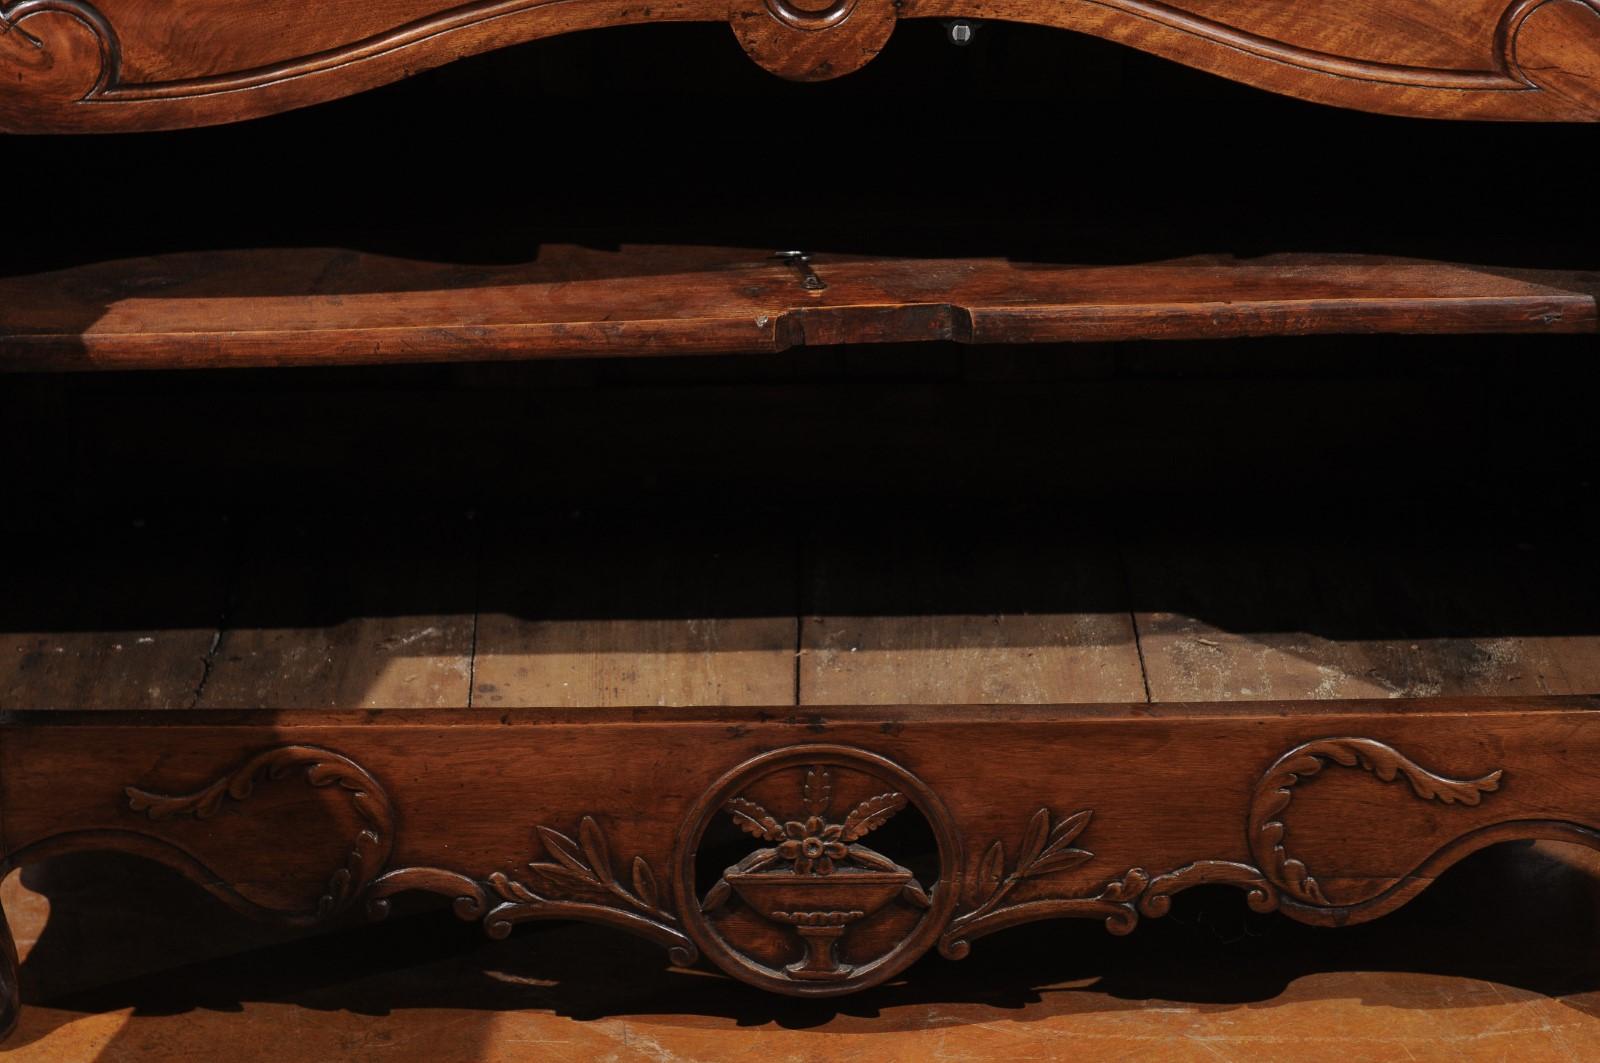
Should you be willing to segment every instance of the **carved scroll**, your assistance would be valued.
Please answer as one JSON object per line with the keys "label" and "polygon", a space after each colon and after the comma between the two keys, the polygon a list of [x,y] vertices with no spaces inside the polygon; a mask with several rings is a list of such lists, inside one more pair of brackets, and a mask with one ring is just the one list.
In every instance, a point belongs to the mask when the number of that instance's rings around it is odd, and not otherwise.
{"label": "carved scroll", "polygon": [[[756,758],[714,785],[684,828],[679,851],[691,850],[718,813],[765,847],[750,852],[695,903],[694,924],[685,928],[645,856],[619,864],[597,818],[583,815],[573,836],[540,824],[535,830],[548,858],[481,876],[439,867],[385,868],[393,844],[394,812],[377,781],[349,757],[316,747],[289,745],[265,750],[196,792],[169,796],[127,787],[128,808],[153,820],[213,817],[226,802],[247,802],[259,781],[299,774],[313,787],[340,787],[364,823],[343,866],[333,872],[311,918],[325,918],[362,895],[373,917],[386,916],[393,894],[414,889],[449,896],[459,918],[481,921],[490,937],[505,937],[518,921],[580,918],[633,932],[662,944],[677,964],[692,963],[706,942],[729,973],[780,991],[831,992],[852,989],[882,975],[874,963],[848,965],[838,957],[854,927],[899,898],[938,932],[883,940],[896,970],[935,941],[944,956],[961,959],[978,937],[1040,918],[1099,918],[1112,933],[1128,933],[1142,916],[1164,916],[1177,892],[1199,885],[1226,883],[1244,890],[1253,911],[1281,909],[1306,922],[1341,922],[1382,913],[1370,898],[1358,907],[1331,902],[1304,861],[1290,854],[1287,815],[1297,786],[1332,765],[1361,770],[1386,783],[1404,782],[1419,800],[1475,807],[1502,782],[1499,770],[1471,780],[1437,775],[1383,742],[1341,736],[1303,743],[1280,756],[1255,785],[1245,814],[1246,840],[1253,863],[1209,858],[1156,874],[1136,866],[1117,873],[1092,892],[1032,892],[1014,901],[1019,886],[1068,873],[1090,863],[1095,854],[1079,844],[1095,816],[1088,807],[1058,818],[1045,806],[1028,817],[1013,855],[1002,839],[989,839],[972,867],[963,871],[949,815],[926,785],[900,767],[863,750],[832,746],[796,747]],[[860,840],[914,805],[944,839],[937,882],[925,887],[909,869]],[[734,896],[765,920],[787,927],[808,951],[785,971],[751,952],[741,923],[719,924],[720,911]],[[1403,875],[1379,896],[1400,903],[1417,887]],[[837,807],[838,780],[851,781],[860,797],[846,807]],[[784,802],[772,810],[752,796],[761,788]],[[693,875],[680,859],[679,898]]]}
{"label": "carved scroll", "polygon": [[[678,826],[670,851],[618,852],[606,832],[607,816],[634,814],[634,806],[577,814],[560,829],[538,822],[508,828],[531,832],[538,854],[513,867],[389,866],[402,820],[377,778],[351,756],[318,746],[292,743],[264,748],[193,792],[167,793],[126,786],[119,802],[126,829],[65,830],[7,855],[11,864],[74,848],[114,847],[165,861],[253,914],[301,925],[325,920],[360,899],[375,919],[389,914],[393,895],[416,890],[450,898],[456,915],[500,939],[527,920],[576,919],[624,930],[663,945],[674,963],[690,964],[703,954],[732,976],[781,993],[817,996],[855,991],[893,977],[931,948],[960,960],[982,936],[1042,918],[1095,918],[1118,935],[1169,911],[1175,894],[1199,885],[1226,884],[1245,890],[1250,908],[1315,923],[1352,923],[1393,909],[1426,886],[1433,874],[1476,847],[1517,837],[1563,837],[1600,847],[1600,834],[1570,821],[1467,817],[1458,831],[1446,819],[1407,841],[1432,844],[1433,853],[1371,895],[1349,904],[1330,897],[1294,846],[1293,804],[1305,783],[1334,766],[1371,776],[1373,786],[1403,787],[1416,801],[1468,809],[1483,805],[1502,786],[1502,771],[1462,779],[1438,774],[1380,740],[1364,737],[1327,737],[1297,744],[1270,763],[1237,808],[1240,848],[1161,870],[1160,863],[1094,870],[1099,841],[1140,828],[1084,806],[1061,816],[1045,805],[1014,819],[1016,833],[994,838],[989,798],[962,792],[965,826],[928,782],[902,765],[860,746],[824,743],[784,746],[751,756],[669,808],[662,837]],[[208,820],[218,832],[253,811],[265,783],[328,790],[346,803],[357,824],[342,862],[328,873],[321,895],[309,911],[278,911],[248,902],[157,826]],[[14,1014],[15,964],[0,949],[0,1022]],[[273,858],[236,845],[233,858]],[[1352,824],[1351,831],[1383,832],[1384,824]]]}
{"label": "carved scroll", "polygon": [[261,753],[199,791],[181,795],[161,795],[130,786],[125,788],[129,809],[158,822],[176,817],[211,818],[226,801],[244,802],[250,798],[259,779],[279,780],[298,770],[312,787],[337,787],[346,794],[365,825],[353,841],[345,864],[332,873],[310,919],[323,920],[343,909],[370,884],[387,862],[394,842],[394,810],[380,785],[359,765],[340,754],[310,746],[285,745]]}

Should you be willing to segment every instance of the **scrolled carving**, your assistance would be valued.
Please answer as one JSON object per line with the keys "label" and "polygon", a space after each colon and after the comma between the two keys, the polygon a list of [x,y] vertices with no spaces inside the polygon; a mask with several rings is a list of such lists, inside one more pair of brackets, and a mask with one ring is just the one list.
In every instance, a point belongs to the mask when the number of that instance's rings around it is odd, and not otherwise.
{"label": "scrolled carving", "polygon": [[1504,60],[1507,71],[1531,88],[1550,93],[1583,116],[1600,119],[1600,6],[1583,0],[1521,0],[1510,8],[1500,31],[1504,46]]}
{"label": "scrolled carving", "polygon": [[0,98],[0,113],[4,108],[4,95],[18,99],[29,96],[63,102],[84,100],[104,92],[115,80],[120,63],[120,46],[116,33],[98,9],[83,0],[20,0],[0,7],[0,65],[17,71]]}
{"label": "scrolled carving", "polygon": [[438,894],[452,899],[452,908],[457,917],[465,921],[482,919],[488,911],[488,896],[483,884],[461,873],[433,867],[407,867],[386,872],[372,883],[365,894],[368,914],[373,920],[382,920],[389,915],[391,907],[390,897],[398,893],[415,891]]}
{"label": "scrolled carving", "polygon": [[1195,886],[1221,884],[1236,886],[1247,891],[1247,904],[1253,911],[1264,913],[1276,910],[1279,904],[1277,888],[1256,868],[1247,864],[1223,860],[1202,860],[1155,877],[1139,900],[1139,912],[1150,918],[1162,917],[1170,912],[1172,895]]}
{"label": "scrolled carving", "polygon": [[1251,853],[1261,873],[1284,893],[1305,905],[1332,907],[1305,863],[1289,855],[1285,843],[1286,827],[1281,816],[1292,800],[1294,788],[1304,779],[1319,774],[1328,763],[1365,770],[1386,783],[1403,777],[1420,799],[1476,806],[1485,794],[1497,789],[1504,773],[1497,770],[1477,779],[1461,780],[1435,775],[1378,740],[1362,738],[1328,738],[1305,743],[1282,755],[1256,785],[1249,807],[1248,834]]}
{"label": "scrolled carving", "polygon": [[324,919],[343,909],[373,881],[386,865],[394,842],[394,815],[392,805],[379,782],[354,760],[332,751],[307,745],[282,745],[260,753],[196,792],[173,795],[156,793],[132,786],[124,787],[128,809],[157,822],[184,816],[203,820],[215,815],[225,801],[248,801],[260,779],[280,780],[299,770],[308,784],[317,788],[336,787],[343,791],[366,826],[356,835],[345,864],[333,872],[315,908],[315,919]]}
{"label": "scrolled carving", "polygon": [[[1040,809],[1029,822],[1015,865],[1007,874],[1004,843],[992,842],[968,890],[974,907],[954,920],[940,942],[941,953],[955,960],[967,955],[974,938],[1036,919],[1101,916],[1112,933],[1130,932],[1140,915],[1155,918],[1169,914],[1174,894],[1197,885],[1224,884],[1243,889],[1250,909],[1264,914],[1281,908],[1299,921],[1333,924],[1378,915],[1416,894],[1426,881],[1416,875],[1400,877],[1377,898],[1352,907],[1331,903],[1303,862],[1289,855],[1284,844],[1286,827],[1282,817],[1299,782],[1320,772],[1329,763],[1363,770],[1386,782],[1404,779],[1421,800],[1475,806],[1498,787],[1504,774],[1497,770],[1477,779],[1454,779],[1432,773],[1384,743],[1369,738],[1331,738],[1302,743],[1278,758],[1253,788],[1247,815],[1247,836],[1254,864],[1224,859],[1202,859],[1153,877],[1137,866],[1092,895],[1037,898],[1011,905],[1002,903],[1019,882],[1048,870],[1062,870],[1088,860],[1092,853],[1069,847],[1089,823],[1090,813],[1084,810],[1051,825],[1048,810]],[[1421,870],[1429,870],[1493,839],[1521,836],[1550,836],[1551,824],[1505,824],[1468,831],[1444,847]]]}

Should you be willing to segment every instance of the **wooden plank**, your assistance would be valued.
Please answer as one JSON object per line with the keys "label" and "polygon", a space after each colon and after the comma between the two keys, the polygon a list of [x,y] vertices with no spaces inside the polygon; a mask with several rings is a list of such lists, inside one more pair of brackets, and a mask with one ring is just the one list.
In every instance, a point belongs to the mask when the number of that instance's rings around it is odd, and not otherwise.
{"label": "wooden plank", "polygon": [[227,619],[197,704],[205,708],[292,707],[348,708],[385,705],[418,708],[467,706],[471,666],[476,531],[463,514],[437,523],[373,518],[369,521],[265,521],[251,528],[227,611]]}
{"label": "wooden plank", "polygon": [[1129,265],[1079,266],[986,259],[917,259],[816,255],[812,263],[825,288],[805,289],[801,272],[760,249],[627,246],[615,251],[549,245],[534,262],[505,266],[436,264],[341,250],[283,249],[188,253],[103,263],[0,280],[0,367],[12,370],[338,364],[499,358],[776,352],[792,345],[953,340],[984,343],[1193,338],[1355,332],[1448,333],[1465,332],[1590,333],[1600,327],[1592,283],[1574,272],[1494,270],[1436,262],[1348,255],[1274,255],[1242,260],[1210,256]]}
{"label": "wooden plank", "polygon": [[145,519],[124,516],[86,517],[65,527],[37,527],[8,535],[3,541],[8,560],[0,569],[0,709],[179,709],[193,706],[222,613],[227,573],[224,528],[214,517]]}
{"label": "wooden plank", "polygon": [[872,704],[1054,703],[1144,700],[1145,694],[1132,620],[1114,544],[1059,527],[1039,528],[1028,518],[998,513],[979,527],[946,515],[918,524],[851,524],[816,533],[809,548],[808,599],[801,629],[800,702],[807,705]]}
{"label": "wooden plank", "polygon": [[667,521],[653,526],[634,516],[615,524],[602,517],[496,526],[486,546],[472,704],[485,707],[727,705],[791,705],[795,702],[796,597],[795,548],[786,533],[759,534],[726,526],[697,530]]}
{"label": "wooden plank", "polygon": [[1131,547],[1128,561],[1151,694],[1155,701],[1565,694],[1600,690],[1600,631],[1592,620],[1600,576],[1592,553],[1582,545],[1474,544],[1274,543],[1239,541]]}

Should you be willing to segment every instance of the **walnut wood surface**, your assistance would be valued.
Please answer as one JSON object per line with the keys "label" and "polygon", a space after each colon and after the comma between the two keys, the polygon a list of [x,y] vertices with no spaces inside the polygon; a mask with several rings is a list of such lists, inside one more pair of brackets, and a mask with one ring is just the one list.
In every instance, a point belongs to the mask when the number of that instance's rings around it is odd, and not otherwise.
{"label": "walnut wood surface", "polygon": [[1532,120],[1600,119],[1600,10],[1586,0],[1409,0],[1391,3],[1308,0],[1261,9],[1213,0],[840,0],[752,0],[731,5],[711,0],[668,0],[645,7],[608,0],[555,4],[536,0],[475,0],[450,6],[435,0],[344,0],[295,17],[268,13],[246,0],[196,0],[158,4],[145,0],[14,0],[0,7],[0,128],[16,131],[151,129],[224,122],[280,111],[367,89],[476,52],[577,30],[650,22],[728,21],[750,57],[781,76],[810,81],[849,73],[877,55],[900,18],[974,18],[1026,22],[1094,34],[1261,87],[1338,105],[1407,115]]}
{"label": "walnut wood surface", "polygon": [[[1600,700],[1575,697],[1235,705],[833,709],[785,718],[745,709],[326,713],[11,713],[0,721],[1,842],[9,867],[75,849],[115,849],[167,863],[240,911],[291,926],[314,926],[355,907],[381,918],[399,892],[437,893],[496,938],[524,919],[586,919],[646,936],[684,965],[703,954],[733,975],[782,992],[832,994],[872,985],[930,948],[959,959],[985,934],[1037,919],[1096,918],[1117,934],[1167,912],[1173,894],[1203,883],[1236,885],[1251,906],[1322,926],[1361,922],[1394,911],[1465,854],[1496,842],[1541,837],[1598,846]],[[889,876],[906,894],[864,903],[882,916],[850,916],[838,968],[818,959],[819,976],[782,974],[781,963],[800,956],[800,940],[730,866],[731,894],[695,856],[725,815],[740,829],[716,843],[770,888],[825,907],[817,891]],[[925,819],[933,849],[879,828],[900,817]],[[856,871],[800,864],[815,836],[816,855],[862,864]]]}
{"label": "walnut wood surface", "polygon": [[105,263],[0,280],[0,366],[11,370],[333,364],[524,357],[776,352],[795,345],[952,340],[980,344],[1362,332],[1594,332],[1600,325],[1594,275],[1574,272],[1498,270],[1433,262],[1358,256],[1276,255],[1250,259],[1199,257],[1139,265],[1077,266],[981,259],[859,258],[817,255],[811,265],[827,287],[807,291],[797,269],[750,249],[649,247],[605,251],[550,245],[524,266],[441,265],[331,249],[204,252]]}

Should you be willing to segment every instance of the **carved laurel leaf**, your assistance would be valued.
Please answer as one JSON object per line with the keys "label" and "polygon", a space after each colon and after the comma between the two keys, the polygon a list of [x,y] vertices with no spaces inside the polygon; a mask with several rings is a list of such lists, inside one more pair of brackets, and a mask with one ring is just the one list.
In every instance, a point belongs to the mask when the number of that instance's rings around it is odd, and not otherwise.
{"label": "carved laurel leaf", "polygon": [[648,906],[652,908],[656,907],[658,894],[654,876],[648,864],[642,856],[636,856],[632,865],[632,879],[635,895]]}
{"label": "carved laurel leaf", "polygon": [[609,853],[603,832],[595,820],[590,816],[584,816],[580,823],[579,834],[583,854],[589,866],[601,882],[610,883],[615,881],[611,866]]}
{"label": "carved laurel leaf", "polygon": [[740,829],[753,836],[770,841],[779,840],[784,837],[783,826],[759,804],[741,797],[735,797],[727,803],[726,808],[735,823]]}
{"label": "carved laurel leaf", "polygon": [[1044,855],[1049,855],[1063,849],[1076,839],[1087,827],[1093,815],[1092,809],[1085,809],[1074,813],[1058,823],[1050,833],[1049,843],[1044,851]]}
{"label": "carved laurel leaf", "polygon": [[535,862],[527,865],[528,871],[561,892],[591,892],[602,887],[600,882],[585,872],[575,871],[564,864],[549,862]]}
{"label": "carved laurel leaf", "polygon": [[571,870],[585,877],[596,884],[600,881],[592,869],[583,860],[576,842],[567,836],[546,826],[541,825],[536,827],[536,831],[550,854]]}
{"label": "carved laurel leaf", "polygon": [[1093,857],[1093,852],[1077,848],[1066,848],[1042,856],[1033,863],[1018,871],[1019,877],[1030,878],[1068,870],[1080,865]]}
{"label": "carved laurel leaf", "polygon": [[980,866],[975,884],[977,897],[980,901],[986,901],[995,895],[1000,890],[1005,858],[1003,843],[997,839],[988,850]]}
{"label": "carved laurel leaf", "polygon": [[804,802],[809,813],[818,816],[825,816],[832,799],[832,773],[825,767],[818,765],[808,770],[803,787]]}
{"label": "carved laurel leaf", "polygon": [[862,801],[848,814],[843,824],[842,839],[846,842],[854,841],[885,823],[908,804],[904,794],[893,792],[878,795]]}
{"label": "carved laurel leaf", "polygon": [[701,904],[702,912],[710,912],[719,908],[728,900],[732,893],[732,889],[726,879],[719,879],[715,885],[709,890]]}
{"label": "carved laurel leaf", "polygon": [[1050,816],[1048,808],[1041,807],[1032,816],[1026,829],[1018,859],[1019,869],[1028,867],[1038,860],[1043,850],[1050,828],[1049,820]]}
{"label": "carved laurel leaf", "polygon": [[489,880],[496,893],[506,900],[532,904],[542,903],[543,899],[528,889],[521,883],[501,872],[494,872],[489,875]]}

